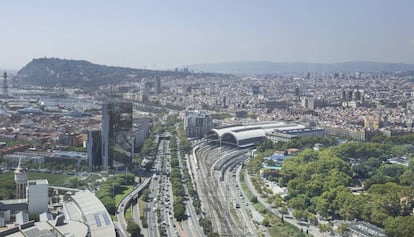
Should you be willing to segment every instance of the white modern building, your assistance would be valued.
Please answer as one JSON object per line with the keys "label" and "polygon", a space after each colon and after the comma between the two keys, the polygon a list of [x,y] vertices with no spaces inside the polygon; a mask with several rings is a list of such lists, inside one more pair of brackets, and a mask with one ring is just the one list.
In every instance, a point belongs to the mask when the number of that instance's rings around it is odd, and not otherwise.
{"label": "white modern building", "polygon": [[27,183],[27,194],[28,210],[29,214],[38,214],[49,211],[48,210],[48,202],[49,198],[48,193],[48,181],[45,179],[41,180],[29,180]]}

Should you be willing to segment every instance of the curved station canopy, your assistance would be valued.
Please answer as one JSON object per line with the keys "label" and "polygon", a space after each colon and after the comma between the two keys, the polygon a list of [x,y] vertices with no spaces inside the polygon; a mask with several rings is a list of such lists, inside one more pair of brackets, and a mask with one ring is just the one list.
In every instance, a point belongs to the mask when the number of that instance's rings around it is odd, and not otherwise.
{"label": "curved station canopy", "polygon": [[233,125],[215,128],[208,131],[205,135],[206,139],[212,141],[216,141],[220,143],[225,144],[234,145],[241,148],[252,146],[256,143],[260,141],[265,137],[267,132],[271,132],[276,129],[280,131],[286,130],[301,129],[305,128],[305,125],[297,124],[289,124],[282,122],[273,122],[271,123],[265,123],[245,125]]}

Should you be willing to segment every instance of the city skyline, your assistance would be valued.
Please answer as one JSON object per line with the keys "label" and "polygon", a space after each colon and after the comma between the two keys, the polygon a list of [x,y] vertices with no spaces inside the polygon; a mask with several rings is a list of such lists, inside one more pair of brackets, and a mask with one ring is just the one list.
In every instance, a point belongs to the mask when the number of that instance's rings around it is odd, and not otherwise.
{"label": "city skyline", "polygon": [[413,1],[356,1],[336,2],[319,0],[310,2],[302,1],[289,2],[277,1],[263,1],[259,4],[247,1],[203,2],[180,1],[155,4],[148,1],[123,1],[119,3],[104,3],[95,1],[58,3],[50,1],[35,2],[25,1],[21,4],[10,2],[0,2],[0,25],[3,34],[1,51],[3,56],[0,60],[0,69],[19,69],[32,59],[46,56],[73,59],[83,59],[101,64],[138,68],[159,69],[169,69],[194,64],[245,61],[300,62],[333,63],[348,61],[365,61],[414,63],[414,32],[410,31],[410,23],[414,21],[414,16],[409,12],[414,6]]}

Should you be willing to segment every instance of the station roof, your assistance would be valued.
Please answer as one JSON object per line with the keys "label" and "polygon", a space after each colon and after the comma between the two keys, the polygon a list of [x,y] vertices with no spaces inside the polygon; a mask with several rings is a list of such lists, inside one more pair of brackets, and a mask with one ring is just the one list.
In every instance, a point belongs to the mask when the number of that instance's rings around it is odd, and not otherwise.
{"label": "station roof", "polygon": [[[223,136],[230,135],[235,139],[238,145],[240,144],[240,141],[246,140],[250,140],[259,139],[265,137],[267,132],[271,132],[275,130],[283,130],[302,129],[306,126],[299,124],[287,124],[283,122],[275,122],[277,121],[269,123],[262,123],[246,125],[239,125],[229,126],[220,128],[211,129],[206,135],[207,137],[213,134],[217,136],[221,140]],[[253,143],[249,144],[241,144],[244,146],[253,145]]]}

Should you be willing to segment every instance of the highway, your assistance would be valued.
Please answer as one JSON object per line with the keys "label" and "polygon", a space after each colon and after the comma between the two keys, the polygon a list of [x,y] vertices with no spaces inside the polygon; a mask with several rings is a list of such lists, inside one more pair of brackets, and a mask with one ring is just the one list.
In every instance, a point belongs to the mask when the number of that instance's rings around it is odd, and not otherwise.
{"label": "highway", "polygon": [[[169,178],[170,170],[171,172],[170,159],[169,140],[161,140],[158,149],[157,158],[154,167],[155,170],[158,175],[153,177],[153,181],[150,185],[150,188],[152,200],[148,202],[146,207],[148,211],[146,216],[148,225],[147,232],[147,237],[156,237],[160,236],[177,237],[182,236],[182,231],[174,218],[173,207],[173,199],[172,186]],[[160,220],[158,220],[157,213],[158,209],[160,213]],[[158,231],[161,230],[161,233]]]}
{"label": "highway", "polygon": [[149,210],[146,214],[147,224],[148,224],[147,231],[147,237],[156,237],[160,236],[159,233],[157,217],[157,210],[160,208],[159,201],[161,198],[160,191],[161,193],[160,186],[161,180],[165,177],[162,171],[162,166],[164,163],[165,152],[169,143],[165,140],[161,140],[158,149],[157,157],[154,163],[154,170],[157,174],[154,176],[149,188],[151,193],[151,198],[150,202],[146,203],[146,209]]}

